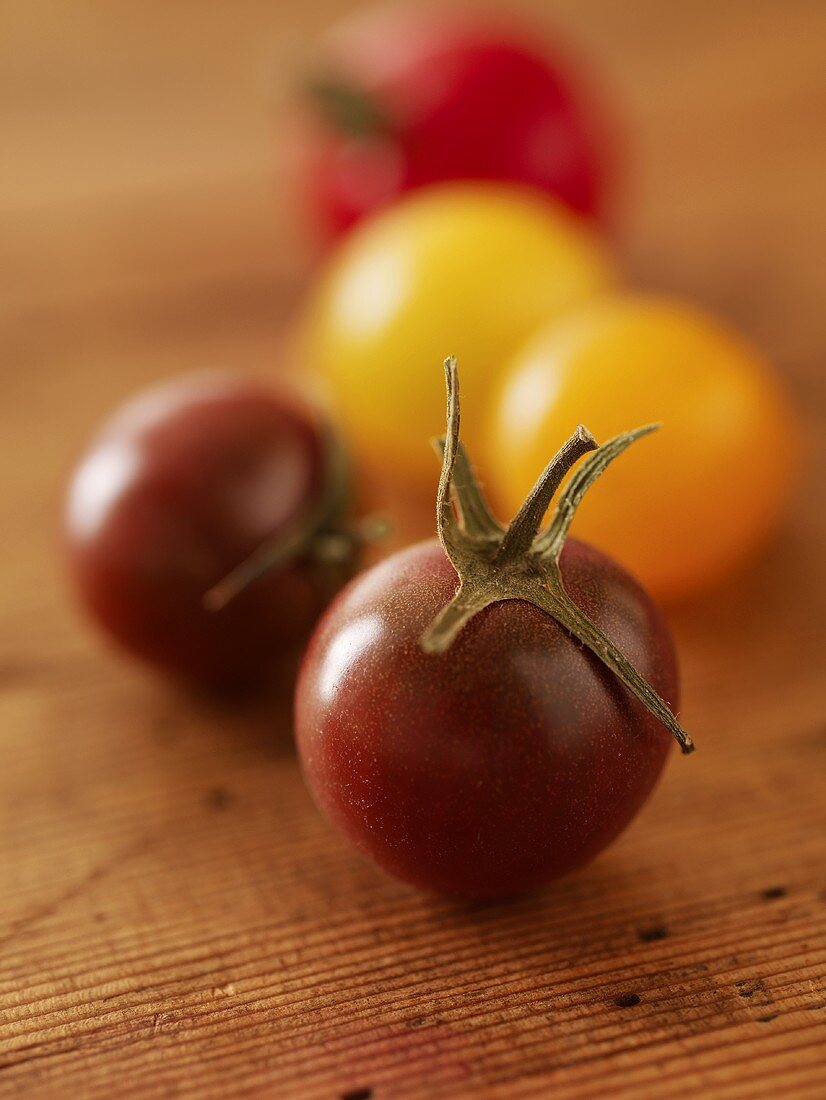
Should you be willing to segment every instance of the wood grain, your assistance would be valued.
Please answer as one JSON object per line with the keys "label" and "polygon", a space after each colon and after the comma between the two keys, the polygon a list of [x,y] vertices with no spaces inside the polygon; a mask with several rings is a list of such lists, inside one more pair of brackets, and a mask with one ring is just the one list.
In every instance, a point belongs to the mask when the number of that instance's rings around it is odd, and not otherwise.
{"label": "wood grain", "polygon": [[1,13],[0,322],[2,385],[3,599],[0,620],[0,1096],[385,1098],[820,1097],[826,1094],[826,894],[824,748],[823,388],[826,208],[823,202],[826,6],[816,3],[561,0],[532,6],[590,54],[624,105],[634,153],[620,250],[638,284],[687,294],[747,329],[772,355],[797,399],[811,440],[809,465],[783,535],[729,587],[673,615],[685,676],[685,722],[700,746],[691,760],[674,759],[653,801],[626,835],[591,867],[531,899],[472,908],[417,895],[362,864],[315,814],[296,769],[286,702],[222,710],[180,695],[114,656],[73,614],[60,572],[56,522],[65,470],[100,415],[139,384],[191,367],[229,365],[266,374],[286,361],[307,269],[278,193],[267,96],[283,102],[308,33],[344,6],[333,2],[137,5],[17,0]]}

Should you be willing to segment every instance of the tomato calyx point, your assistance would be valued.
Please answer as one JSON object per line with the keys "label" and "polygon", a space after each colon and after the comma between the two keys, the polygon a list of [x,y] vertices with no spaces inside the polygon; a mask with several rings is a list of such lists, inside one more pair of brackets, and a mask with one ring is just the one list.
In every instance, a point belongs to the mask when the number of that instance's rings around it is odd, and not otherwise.
{"label": "tomato calyx point", "polygon": [[[434,444],[443,457],[437,497],[437,527],[439,539],[460,580],[457,592],[422,635],[421,644],[425,652],[436,654],[446,651],[469,620],[492,603],[521,598],[553,617],[595,655],[674,736],[684,754],[694,751],[694,742],[681,726],[668,705],[601,630],[574,603],[566,593],[559,566],[559,558],[576,511],[589,487],[620,454],[636,441],[658,428],[654,423],[621,434],[600,445],[581,424],[542,473],[512,522],[505,529],[491,514],[459,436],[460,419],[458,374],[455,357],[445,360],[447,392],[447,433]],[[566,475],[583,456],[589,455],[565,484],[548,527],[540,529],[546,511]]]}
{"label": "tomato calyx point", "polygon": [[391,134],[392,127],[385,113],[371,97],[346,80],[336,77],[320,76],[309,81],[306,86],[307,93],[326,122],[337,131],[350,137],[364,139],[375,139]]}
{"label": "tomato calyx point", "polygon": [[299,518],[291,529],[264,543],[204,595],[203,602],[208,611],[219,612],[264,575],[301,558],[306,560],[325,578],[329,578],[331,595],[351,573],[358,551],[364,543],[376,541],[386,537],[390,525],[381,517],[372,515],[349,523],[344,516],[348,493],[348,477],[347,464],[340,445],[331,431],[325,437],[326,466],[323,491],[314,508]]}

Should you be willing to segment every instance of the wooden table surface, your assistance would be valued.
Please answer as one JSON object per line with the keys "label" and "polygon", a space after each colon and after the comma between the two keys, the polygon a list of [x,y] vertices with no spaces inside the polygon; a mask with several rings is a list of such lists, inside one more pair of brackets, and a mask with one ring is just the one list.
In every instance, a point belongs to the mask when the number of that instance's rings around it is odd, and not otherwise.
{"label": "wooden table surface", "polygon": [[633,146],[621,254],[635,283],[686,294],[739,324],[771,353],[796,398],[811,436],[810,460],[785,531],[733,584],[672,616],[684,669],[684,717],[700,748],[692,759],[673,758],[655,797],[626,835],[593,865],[533,898],[473,908],[415,894],[359,861],[317,816],[297,774],[287,704],[221,710],[182,696],[113,654],[73,612],[61,574],[56,536],[61,488],[70,462],[102,414],[137,386],[183,369],[226,365],[268,374],[284,357],[305,274],[275,181],[271,110],[298,69],[306,35],[343,4],[265,2],[121,4],[15,0],[0,14],[0,338],[2,342],[2,602],[0,618],[0,1097],[551,1097],[821,1097],[826,1095],[826,965],[823,426],[826,57],[826,6],[818,1],[702,0],[692,5],[645,0],[535,3],[593,58],[625,107]]}

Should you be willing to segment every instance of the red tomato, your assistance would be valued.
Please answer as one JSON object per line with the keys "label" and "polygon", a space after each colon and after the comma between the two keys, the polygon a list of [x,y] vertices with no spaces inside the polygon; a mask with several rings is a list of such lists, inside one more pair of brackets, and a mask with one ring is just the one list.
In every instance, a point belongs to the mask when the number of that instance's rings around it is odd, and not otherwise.
{"label": "red tomato", "polygon": [[[67,497],[66,526],[71,573],[82,602],[107,633],[130,652],[175,675],[215,688],[245,684],[263,677],[276,659],[291,653],[306,637],[330,595],[344,578],[316,560],[319,540],[342,509],[341,471],[326,428],[317,415],[281,392],[228,376],[196,376],[154,388],[132,400],[107,423],[75,471]],[[205,609],[204,595],[264,545],[289,550],[282,563],[218,611]]]}
{"label": "red tomato", "polygon": [[[668,755],[671,731],[687,753],[694,746],[673,715],[678,693],[676,658],[666,623],[644,590],[610,558],[583,543],[565,539],[570,518],[591,483],[645,428],[608,440],[601,448],[583,427],[561,448],[507,530],[493,519],[458,442],[458,385],[449,363],[449,427],[438,494],[437,522],[440,539],[412,546],[361,575],[340,594],[319,623],[305,654],[296,693],[296,740],[307,783],[322,811],[357,847],[386,870],[421,888],[471,898],[503,897],[532,889],[589,861],[625,828],[649,795]],[[539,530],[550,497],[579,457],[593,450],[563,491],[555,517],[545,532]]]}
{"label": "red tomato", "polygon": [[[431,540],[394,555],[355,580],[335,601],[315,632],[304,661],[297,691],[296,736],[305,777],[321,810],[358,848],[389,872],[423,889],[472,898],[509,896],[532,889],[590,860],[624,829],[650,794],[669,753],[670,735],[646,709],[554,620],[539,609],[517,599],[494,604],[475,616],[444,655],[425,654],[419,643],[424,630],[456,592],[456,573],[437,542]],[[566,591],[591,620],[603,629],[655,689],[675,707],[678,693],[674,651],[665,622],[639,585],[604,554],[569,539],[560,560]]]}
{"label": "red tomato", "polygon": [[536,36],[482,16],[379,6],[346,21],[331,34],[310,91],[315,109],[307,129],[301,193],[326,236],[334,237],[407,190],[443,180],[504,180],[532,186],[559,198],[574,210],[598,218],[605,217],[612,156],[609,128],[563,60],[536,45]]}

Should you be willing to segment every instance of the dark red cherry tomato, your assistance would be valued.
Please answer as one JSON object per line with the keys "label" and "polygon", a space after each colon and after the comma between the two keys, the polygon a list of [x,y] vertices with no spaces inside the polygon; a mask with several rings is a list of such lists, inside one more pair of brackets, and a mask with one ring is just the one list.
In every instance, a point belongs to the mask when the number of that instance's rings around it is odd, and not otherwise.
{"label": "dark red cherry tomato", "polygon": [[[93,617],[124,649],[175,675],[219,689],[253,682],[306,638],[316,618],[342,579],[339,568],[323,567],[316,558],[318,542],[340,515],[343,499],[341,460],[319,415],[283,393],[240,378],[199,375],[160,386],[135,397],[106,424],[75,471],[68,493],[65,521],[71,572],[81,600]],[[283,552],[283,562],[219,610],[207,611],[203,599],[210,590],[264,545]]]}
{"label": "dark red cherry tomato", "polygon": [[[507,530],[492,518],[458,439],[458,387],[453,360],[448,362],[449,418],[437,510],[439,538],[394,555],[351,582],[325,613],[306,651],[296,694],[296,737],[307,785],[327,817],[362,851],[388,871],[421,888],[468,898],[504,897],[532,889],[589,861],[625,828],[648,797],[665,763],[672,732],[686,753],[694,746],[673,715],[678,688],[675,654],[665,621],[643,589],[617,564],[597,550],[566,537],[571,518],[589,486],[627,446],[651,432],[653,425],[626,433],[600,445],[581,426],[549,465]],[[540,532],[542,518],[565,473],[588,452],[592,452],[566,485],[550,525]]]}
{"label": "dark red cherry tomato", "polygon": [[[456,591],[456,573],[435,539],[403,551],[358,577],[343,591],[322,619],[306,653],[297,693],[296,732],[305,778],[323,813],[362,851],[388,871],[421,888],[472,898],[509,896],[534,888],[590,860],[624,829],[650,795],[670,748],[670,734],[601,664],[546,613],[522,601],[500,602],[476,615],[445,654],[427,655],[418,644],[425,629]],[[569,539],[560,558],[567,593],[628,657],[648,681],[674,706],[678,690],[674,652],[664,620],[642,589],[613,561],[589,546]]]}
{"label": "dark red cherry tomato", "polygon": [[602,117],[576,67],[538,44],[536,35],[490,18],[410,7],[378,6],[347,20],[330,34],[308,97],[313,110],[306,112],[300,192],[326,236],[334,237],[407,190],[444,180],[503,180],[537,187],[583,214],[605,220],[609,200],[615,127]]}

